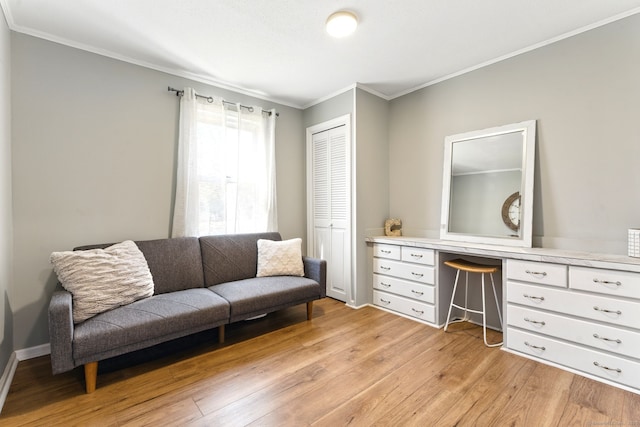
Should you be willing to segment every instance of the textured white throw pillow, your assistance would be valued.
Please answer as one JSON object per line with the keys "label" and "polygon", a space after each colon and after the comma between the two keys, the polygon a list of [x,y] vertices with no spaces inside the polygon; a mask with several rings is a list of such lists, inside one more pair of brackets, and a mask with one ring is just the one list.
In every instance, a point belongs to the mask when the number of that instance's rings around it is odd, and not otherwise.
{"label": "textured white throw pillow", "polygon": [[65,289],[72,293],[73,299],[73,317],[74,323],[79,323],[95,315],[112,309],[153,295],[154,289],[153,280],[145,257],[133,241],[128,240],[103,249],[76,251],[52,252],[50,259],[61,283]]}
{"label": "textured white throw pillow", "polygon": [[257,241],[258,254],[257,277],[285,275],[292,276],[304,276],[304,268],[302,260],[301,247],[301,237],[283,241],[276,241],[261,239]]}

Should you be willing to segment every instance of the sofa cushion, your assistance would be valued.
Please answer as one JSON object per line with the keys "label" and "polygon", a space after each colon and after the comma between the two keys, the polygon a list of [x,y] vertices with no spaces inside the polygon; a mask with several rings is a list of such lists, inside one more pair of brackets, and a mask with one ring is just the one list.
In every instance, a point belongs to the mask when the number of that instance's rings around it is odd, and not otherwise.
{"label": "sofa cushion", "polygon": [[206,286],[210,286],[228,282],[256,277],[257,269],[257,240],[262,239],[281,241],[281,236],[276,231],[267,233],[262,233],[231,235],[207,236],[200,237],[200,242],[202,253],[202,261],[204,269],[204,278]]}
{"label": "sofa cushion", "polygon": [[80,323],[96,315],[120,306],[128,304],[140,299],[152,296],[154,291],[154,283],[145,258],[134,242],[126,241],[105,248],[81,251],[52,252],[50,259],[56,273],[63,287],[73,295],[73,323]]}
{"label": "sofa cushion", "polygon": [[224,299],[204,288],[172,292],[154,296],[98,315],[76,326],[73,340],[73,356],[76,361],[91,358],[100,359],[146,347],[166,340],[167,336],[182,336],[222,324],[227,323],[229,315],[229,305]]}
{"label": "sofa cushion", "polygon": [[257,249],[258,253],[257,262],[257,277],[276,276],[281,275],[300,276],[304,276],[304,268],[302,260],[301,245],[302,239],[297,238],[283,241],[274,241],[263,239],[257,240]]}
{"label": "sofa cushion", "polygon": [[[154,294],[160,294],[180,290],[204,287],[204,279],[199,240],[195,237],[182,237],[180,238],[160,239],[135,242],[145,256],[154,280]],[[75,250],[85,250],[106,247],[110,244],[78,246]]]}
{"label": "sofa cushion", "polygon": [[209,287],[209,289],[226,299],[231,304],[231,322],[248,318],[254,315],[274,311],[289,306],[316,299],[321,298],[320,285],[313,280],[304,277],[286,276],[274,276],[247,279],[225,283]]}
{"label": "sofa cushion", "polygon": [[204,288],[204,279],[200,245],[197,237],[183,237],[179,238],[162,239],[136,242],[146,259],[154,279],[156,295],[175,291],[196,288]]}

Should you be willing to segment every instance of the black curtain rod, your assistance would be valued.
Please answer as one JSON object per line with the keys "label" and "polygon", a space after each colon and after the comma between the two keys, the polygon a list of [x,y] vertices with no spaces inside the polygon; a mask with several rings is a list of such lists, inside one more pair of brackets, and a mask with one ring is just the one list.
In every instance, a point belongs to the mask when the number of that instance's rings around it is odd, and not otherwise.
{"label": "black curtain rod", "polygon": [[[184,96],[184,90],[175,89],[169,86],[168,91],[172,92],[176,92],[176,96]],[[212,103],[214,99],[214,97],[201,95],[196,93],[196,98],[202,98],[207,100],[207,102]],[[239,106],[242,108],[246,108],[251,112],[255,111],[253,106],[246,106],[241,104]],[[239,105],[228,101],[222,100],[222,103],[234,106],[238,106]],[[262,112],[271,116],[272,112],[270,111],[264,111]],[[276,117],[279,117],[279,113],[276,112]]]}

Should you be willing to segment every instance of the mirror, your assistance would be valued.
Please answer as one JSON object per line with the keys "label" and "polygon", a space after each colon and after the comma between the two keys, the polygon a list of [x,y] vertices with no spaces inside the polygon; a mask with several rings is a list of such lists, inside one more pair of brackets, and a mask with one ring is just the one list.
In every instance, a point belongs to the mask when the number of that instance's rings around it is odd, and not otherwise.
{"label": "mirror", "polygon": [[531,247],[532,235],[533,180],[534,169],[536,120],[523,122],[445,137],[445,150],[443,174],[443,187],[441,239],[512,246]]}

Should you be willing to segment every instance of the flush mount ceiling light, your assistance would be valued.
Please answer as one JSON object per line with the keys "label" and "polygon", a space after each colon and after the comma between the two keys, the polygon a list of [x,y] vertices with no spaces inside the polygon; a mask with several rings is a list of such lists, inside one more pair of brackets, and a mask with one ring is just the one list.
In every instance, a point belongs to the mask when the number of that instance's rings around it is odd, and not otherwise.
{"label": "flush mount ceiling light", "polygon": [[332,36],[338,38],[345,37],[353,33],[356,29],[358,22],[356,15],[354,13],[347,11],[338,11],[329,16],[326,22],[326,31]]}

